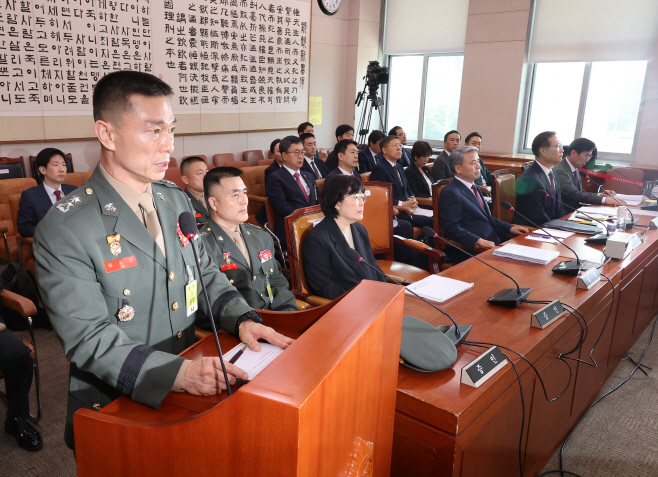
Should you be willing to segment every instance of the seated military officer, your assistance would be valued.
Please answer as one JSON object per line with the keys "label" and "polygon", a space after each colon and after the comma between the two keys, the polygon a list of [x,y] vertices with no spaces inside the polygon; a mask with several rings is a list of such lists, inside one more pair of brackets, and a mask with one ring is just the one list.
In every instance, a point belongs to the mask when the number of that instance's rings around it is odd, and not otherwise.
{"label": "seated military officer", "polygon": [[185,158],[181,164],[180,170],[182,182],[186,184],[185,193],[189,198],[195,211],[195,216],[198,224],[206,224],[209,220],[209,214],[206,205],[206,201],[204,197],[203,181],[204,177],[208,171],[208,167],[203,158],[196,156]]}
{"label": "seated military officer", "polygon": [[[37,281],[43,302],[68,359],[71,363],[65,439],[70,448],[74,446],[72,416],[79,408],[100,409],[122,395],[157,409],[169,392],[185,391],[197,395],[219,394],[226,386],[218,357],[206,357],[191,362],[177,355],[194,343],[195,324],[208,325],[211,311],[218,328],[237,336],[254,351],[260,351],[259,338],[286,349],[292,340],[263,325],[259,314],[251,308],[210,258],[202,241],[196,241],[199,252],[198,263],[188,240],[180,231],[178,220],[181,213],[193,210],[185,194],[174,184],[163,180],[173,149],[175,119],[169,99],[173,92],[169,85],[151,74],[126,70],[109,73],[97,83],[93,93],[95,131],[101,146],[100,162],[90,179],[51,209],[36,229],[34,248]],[[200,290],[197,262],[203,274],[211,306],[210,311],[194,290]],[[226,362],[230,382],[249,377],[243,370]]]}
{"label": "seated military officer", "polygon": [[200,234],[205,241],[208,254],[226,275],[232,285],[236,287],[250,306],[254,308],[280,311],[287,310],[297,310],[295,297],[289,289],[289,284],[282,274],[278,263],[273,256],[274,244],[270,235],[258,226],[244,223],[248,217],[248,203],[247,188],[241,178],[242,169],[230,167],[219,167],[210,171],[204,178],[204,189],[211,217],[210,221]]}

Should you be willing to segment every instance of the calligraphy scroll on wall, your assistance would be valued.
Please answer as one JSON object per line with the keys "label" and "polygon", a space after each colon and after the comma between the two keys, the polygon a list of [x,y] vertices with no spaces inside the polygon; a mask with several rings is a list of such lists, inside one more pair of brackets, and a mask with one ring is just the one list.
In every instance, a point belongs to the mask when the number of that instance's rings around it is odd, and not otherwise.
{"label": "calligraphy scroll on wall", "polygon": [[98,80],[109,72],[127,69],[152,73],[166,81],[174,90],[171,103],[178,120],[177,132],[196,133],[294,128],[307,117],[311,4],[307,0],[0,0],[0,141],[11,141],[93,137],[92,100],[93,89]]}

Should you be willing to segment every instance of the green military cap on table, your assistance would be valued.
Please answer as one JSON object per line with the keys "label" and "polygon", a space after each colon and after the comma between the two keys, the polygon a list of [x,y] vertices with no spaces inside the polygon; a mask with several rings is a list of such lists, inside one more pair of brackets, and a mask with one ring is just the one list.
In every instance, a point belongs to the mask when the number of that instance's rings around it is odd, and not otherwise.
{"label": "green military cap on table", "polygon": [[417,318],[405,315],[403,319],[400,355],[400,363],[409,368],[423,372],[430,372],[442,370],[449,368],[454,364],[457,358],[457,352],[455,346],[445,333],[449,326],[443,326],[435,327],[428,323]]}

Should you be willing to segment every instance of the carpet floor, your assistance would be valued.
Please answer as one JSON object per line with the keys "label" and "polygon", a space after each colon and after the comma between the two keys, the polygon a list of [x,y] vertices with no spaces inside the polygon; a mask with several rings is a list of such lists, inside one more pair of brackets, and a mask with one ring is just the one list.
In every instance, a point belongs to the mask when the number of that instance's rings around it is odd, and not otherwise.
{"label": "carpet floor", "polygon": [[[658,475],[658,441],[656,437],[658,430],[658,330],[656,340],[647,353],[644,364],[654,369],[646,376],[639,371],[623,386],[592,409],[571,438],[564,455],[565,469],[585,477],[653,477]],[[0,431],[0,473],[3,477],[24,476],[72,477],[76,475],[75,461],[72,452],[66,446],[63,439],[68,381],[68,364],[55,333],[39,329],[36,334],[41,369],[43,418],[37,426],[44,440],[44,449],[35,453],[29,453],[18,448],[13,438]],[[624,379],[635,367],[628,361],[622,361],[604,386],[602,393],[611,389]],[[650,339],[651,325],[637,341],[631,351],[631,356],[638,360]],[[558,454],[556,452],[544,470],[558,469]],[[4,420],[6,403],[0,402],[0,415]],[[27,339],[27,333],[16,333],[22,338]],[[0,380],[0,390],[4,390],[4,380]],[[34,410],[34,388],[31,401]]]}

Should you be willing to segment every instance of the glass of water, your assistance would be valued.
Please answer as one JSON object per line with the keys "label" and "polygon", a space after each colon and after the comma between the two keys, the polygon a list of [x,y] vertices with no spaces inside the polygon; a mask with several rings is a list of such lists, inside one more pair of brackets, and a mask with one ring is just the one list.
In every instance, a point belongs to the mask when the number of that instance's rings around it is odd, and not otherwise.
{"label": "glass of water", "polygon": [[630,220],[630,214],[626,207],[621,207],[617,207],[617,216],[615,221],[616,227],[617,232],[626,232],[626,225]]}

